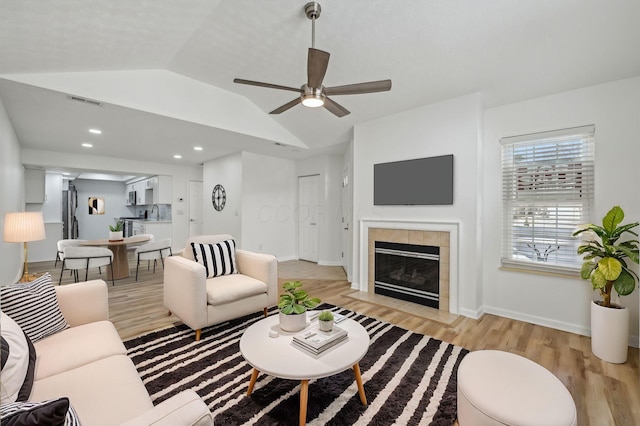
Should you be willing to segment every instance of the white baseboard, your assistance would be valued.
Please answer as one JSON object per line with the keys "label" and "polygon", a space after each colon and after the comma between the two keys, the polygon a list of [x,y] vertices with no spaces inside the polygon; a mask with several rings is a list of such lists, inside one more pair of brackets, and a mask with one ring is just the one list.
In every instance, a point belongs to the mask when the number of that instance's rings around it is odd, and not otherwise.
{"label": "white baseboard", "polygon": [[281,262],[294,260],[298,260],[299,259],[295,256],[287,256],[285,257],[279,257],[277,258],[278,262]]}
{"label": "white baseboard", "polygon": [[[539,325],[555,329],[585,336],[590,336],[590,327],[586,327],[581,325],[564,322],[538,316],[525,314],[518,312],[487,306],[483,307],[484,312],[495,315]],[[629,335],[629,345],[633,347],[640,347],[639,336]]]}
{"label": "white baseboard", "polygon": [[513,319],[564,331],[586,336],[590,336],[590,329],[581,325],[564,322],[534,315],[526,314],[519,312],[488,306],[483,306],[483,312],[507,318]]}
{"label": "white baseboard", "polygon": [[322,266],[343,266],[341,261],[331,261],[319,260],[317,263]]}
{"label": "white baseboard", "polygon": [[479,319],[485,313],[483,307],[479,309],[474,311],[473,310],[465,309],[464,308],[460,310],[459,315],[460,315],[474,319]]}

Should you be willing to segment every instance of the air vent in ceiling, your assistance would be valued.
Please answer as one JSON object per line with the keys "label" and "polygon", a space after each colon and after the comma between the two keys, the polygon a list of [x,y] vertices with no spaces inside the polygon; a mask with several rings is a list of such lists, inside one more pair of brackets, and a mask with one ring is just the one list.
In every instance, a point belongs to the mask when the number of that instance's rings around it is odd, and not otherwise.
{"label": "air vent in ceiling", "polygon": [[85,103],[97,106],[102,106],[102,102],[82,97],[75,95],[67,95],[67,98],[71,100]]}

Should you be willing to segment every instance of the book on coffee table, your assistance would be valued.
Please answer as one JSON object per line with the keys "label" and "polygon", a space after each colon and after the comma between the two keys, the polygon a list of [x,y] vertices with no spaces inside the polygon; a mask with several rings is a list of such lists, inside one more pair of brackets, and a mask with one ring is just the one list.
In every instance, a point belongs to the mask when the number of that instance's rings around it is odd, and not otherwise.
{"label": "book on coffee table", "polygon": [[292,342],[293,344],[314,354],[319,354],[334,346],[347,338],[348,336],[347,332],[341,328],[334,325],[332,331],[328,332],[319,330],[318,325],[316,324],[293,336]]}

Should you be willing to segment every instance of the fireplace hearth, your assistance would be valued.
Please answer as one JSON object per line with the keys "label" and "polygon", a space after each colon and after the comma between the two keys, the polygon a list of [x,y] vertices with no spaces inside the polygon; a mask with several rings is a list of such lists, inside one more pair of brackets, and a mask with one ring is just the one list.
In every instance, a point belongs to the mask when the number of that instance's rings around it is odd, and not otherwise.
{"label": "fireplace hearth", "polygon": [[440,247],[434,246],[409,244],[380,241],[375,241],[375,260],[374,293],[383,295],[439,309],[440,293]]}

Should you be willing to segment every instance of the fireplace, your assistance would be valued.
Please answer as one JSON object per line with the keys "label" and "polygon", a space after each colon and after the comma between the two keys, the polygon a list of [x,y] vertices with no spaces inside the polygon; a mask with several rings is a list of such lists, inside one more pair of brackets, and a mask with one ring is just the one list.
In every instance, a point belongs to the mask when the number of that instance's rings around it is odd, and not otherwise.
{"label": "fireplace", "polygon": [[440,247],[436,246],[399,243],[384,241],[375,241],[374,291],[375,293],[439,309],[440,265]]}
{"label": "fireplace", "polygon": [[360,223],[360,245],[366,249],[360,251],[361,267],[359,271],[361,280],[358,280],[357,288],[362,292],[368,293],[375,300],[399,310],[420,309],[430,311],[434,308],[393,297],[375,294],[375,242],[384,242],[437,247],[439,256],[438,311],[455,314],[459,314],[458,299],[458,224],[454,222],[442,222],[383,220],[362,219]]}

